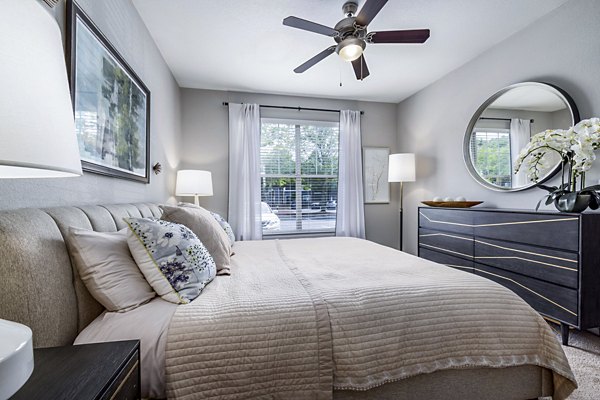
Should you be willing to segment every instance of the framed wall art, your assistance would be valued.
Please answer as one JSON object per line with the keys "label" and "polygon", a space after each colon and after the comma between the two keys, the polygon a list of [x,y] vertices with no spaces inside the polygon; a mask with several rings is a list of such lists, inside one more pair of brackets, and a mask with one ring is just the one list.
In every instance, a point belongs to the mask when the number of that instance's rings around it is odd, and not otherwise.
{"label": "framed wall art", "polygon": [[150,127],[150,92],[141,80],[90,19],[73,0],[68,0],[67,5],[67,46],[70,63],[70,81],[75,120],[76,131],[83,170],[124,179],[129,179],[149,183]]}
{"label": "framed wall art", "polygon": [[390,203],[390,192],[388,180],[388,161],[390,149],[386,147],[363,147],[363,156],[364,204]]}

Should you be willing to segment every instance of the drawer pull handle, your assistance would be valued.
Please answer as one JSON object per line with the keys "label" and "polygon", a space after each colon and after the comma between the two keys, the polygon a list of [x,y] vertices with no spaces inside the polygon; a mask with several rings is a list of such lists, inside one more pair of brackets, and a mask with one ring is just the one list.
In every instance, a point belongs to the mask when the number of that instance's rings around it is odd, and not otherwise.
{"label": "drawer pull handle", "polygon": [[486,224],[469,224],[449,222],[430,219],[427,215],[420,211],[419,214],[425,218],[430,222],[435,223],[453,225],[471,227],[488,227],[499,226],[512,225],[527,224],[542,223],[561,222],[572,221],[576,221],[579,219],[577,217],[567,218],[562,218],[542,220],[517,221],[513,222],[494,223]]}
{"label": "drawer pull handle", "polygon": [[522,284],[510,278],[506,277],[496,274],[483,270],[477,268],[473,268],[474,270],[506,280],[510,281],[519,286],[529,291],[537,296],[558,307],[562,309],[576,317],[577,317],[577,314],[555,302],[542,295]]}
{"label": "drawer pull handle", "polygon": [[449,267],[457,268],[466,269],[472,270],[473,268],[472,267],[460,266],[461,265],[445,264]]}
{"label": "drawer pull handle", "polygon": [[446,234],[438,233],[434,233],[432,234],[422,234],[418,236],[421,237],[429,237],[440,236],[458,239],[468,241],[472,241],[475,239],[471,238],[466,238],[458,236]]}
{"label": "drawer pull handle", "polygon": [[130,369],[125,377],[121,382],[115,391],[112,395],[110,400],[114,400],[131,375],[139,364],[139,360],[136,360],[135,364]]}
{"label": "drawer pull handle", "polygon": [[493,244],[478,240],[475,240],[475,242],[485,245],[498,248],[505,250],[516,252],[533,255],[541,257],[550,258],[558,260],[565,261],[573,263],[577,263],[579,261],[553,256],[522,250],[511,248]]}
{"label": "drawer pull handle", "polygon": [[548,263],[540,261],[533,260],[521,257],[515,256],[476,256],[473,258],[478,259],[515,259],[529,262],[551,267],[563,269],[571,271],[577,272],[577,269],[569,267],[562,266]]}

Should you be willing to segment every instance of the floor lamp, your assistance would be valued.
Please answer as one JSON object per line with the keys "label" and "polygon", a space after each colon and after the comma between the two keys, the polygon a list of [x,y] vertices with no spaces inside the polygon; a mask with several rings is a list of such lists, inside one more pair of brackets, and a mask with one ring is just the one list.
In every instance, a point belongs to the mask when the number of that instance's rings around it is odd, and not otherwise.
{"label": "floor lamp", "polygon": [[388,182],[400,182],[399,222],[400,226],[399,239],[399,250],[403,251],[403,182],[415,182],[415,155],[412,153],[400,153],[389,155]]}

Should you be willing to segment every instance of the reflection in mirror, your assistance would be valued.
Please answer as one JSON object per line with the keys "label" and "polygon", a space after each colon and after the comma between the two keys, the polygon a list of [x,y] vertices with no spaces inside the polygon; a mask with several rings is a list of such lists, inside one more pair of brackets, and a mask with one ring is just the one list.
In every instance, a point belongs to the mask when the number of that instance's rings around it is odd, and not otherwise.
{"label": "reflection in mirror", "polygon": [[[514,175],[514,161],[533,135],[548,129],[567,129],[579,120],[577,111],[571,99],[559,89],[547,84],[530,82],[513,85],[501,90],[485,102],[474,115],[466,132],[464,154],[469,171],[478,182],[491,189],[509,191],[522,190],[535,185],[528,178],[525,170]],[[547,181],[560,167],[560,159],[557,154],[555,159],[548,163],[547,169],[540,174]]]}

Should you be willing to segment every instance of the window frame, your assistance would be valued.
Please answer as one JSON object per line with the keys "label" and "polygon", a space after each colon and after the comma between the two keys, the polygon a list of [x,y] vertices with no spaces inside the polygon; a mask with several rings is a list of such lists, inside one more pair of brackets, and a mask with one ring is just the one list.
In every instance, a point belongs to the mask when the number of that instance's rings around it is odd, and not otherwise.
{"label": "window frame", "polygon": [[[508,139],[508,152],[509,172],[508,176],[510,185],[507,187],[512,187],[513,174],[511,173],[513,164],[511,146],[512,145],[510,128],[503,128],[489,127],[481,128],[475,127],[472,132],[470,146],[470,156],[473,161],[473,167],[483,179],[487,181],[479,171],[477,171],[477,160],[474,153],[474,148],[473,144],[477,139],[477,134],[480,133],[488,135],[489,134],[496,134],[498,139],[500,139],[500,135],[506,135]],[[488,183],[497,186],[501,186],[488,181]]]}
{"label": "window frame", "polygon": [[[295,132],[294,142],[295,146],[295,170],[294,174],[268,174],[262,172],[262,156],[261,159],[261,170],[260,174],[261,182],[261,203],[262,201],[262,178],[286,178],[295,180],[295,198],[300,200],[300,208],[303,204],[302,197],[303,193],[302,184],[302,180],[314,178],[319,179],[336,179],[339,185],[339,121],[332,121],[308,119],[265,117],[261,117],[260,121],[261,125],[261,149],[262,147],[262,128],[264,123],[293,125]],[[302,174],[301,145],[301,126],[307,126],[328,127],[337,129],[338,151],[338,166],[336,174]],[[293,231],[265,231],[262,227],[262,212],[261,215],[261,229],[263,237],[274,238],[320,237],[327,236],[334,236],[337,228],[337,209],[336,207],[335,223],[332,229],[304,229]],[[296,221],[300,213],[299,219],[303,222],[302,211],[303,208],[298,209],[298,205],[296,203]]]}

